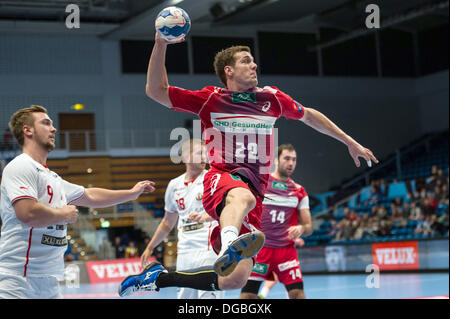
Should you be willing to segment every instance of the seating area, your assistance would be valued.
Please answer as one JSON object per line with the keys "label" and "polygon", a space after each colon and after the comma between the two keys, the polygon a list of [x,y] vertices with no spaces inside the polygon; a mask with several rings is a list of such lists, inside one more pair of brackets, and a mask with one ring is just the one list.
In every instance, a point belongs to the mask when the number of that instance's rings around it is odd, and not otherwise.
{"label": "seating area", "polygon": [[[370,185],[361,188],[348,197],[326,215],[320,225],[311,236],[304,238],[306,246],[342,244],[352,244],[376,242],[415,240],[449,237],[448,220],[449,195],[448,160],[448,133],[440,138],[433,140],[428,146],[429,152],[421,150],[410,152],[408,156],[404,156],[404,161],[402,167],[403,180],[397,180],[392,172],[388,172],[382,179],[372,180]],[[333,191],[327,195],[334,196]]]}

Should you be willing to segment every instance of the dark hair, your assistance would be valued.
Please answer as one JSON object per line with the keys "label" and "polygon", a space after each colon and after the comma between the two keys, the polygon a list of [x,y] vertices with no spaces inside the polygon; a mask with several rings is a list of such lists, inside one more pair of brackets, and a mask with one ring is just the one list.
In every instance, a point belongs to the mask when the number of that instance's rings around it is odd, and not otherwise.
{"label": "dark hair", "polygon": [[227,82],[226,75],[224,70],[225,66],[234,66],[236,61],[235,60],[234,55],[239,52],[245,51],[250,53],[251,51],[248,46],[232,46],[219,52],[215,55],[214,62],[214,69],[216,74],[224,85],[227,86]]}
{"label": "dark hair", "polygon": [[279,160],[281,153],[282,155],[283,150],[294,151],[296,151],[292,144],[283,144],[278,147],[278,158]]}

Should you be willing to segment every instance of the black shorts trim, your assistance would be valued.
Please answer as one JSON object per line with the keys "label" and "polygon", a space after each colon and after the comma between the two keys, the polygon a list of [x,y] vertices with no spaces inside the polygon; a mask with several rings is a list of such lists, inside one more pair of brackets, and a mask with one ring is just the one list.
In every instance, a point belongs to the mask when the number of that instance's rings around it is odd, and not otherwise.
{"label": "black shorts trim", "polygon": [[285,285],[285,287],[288,292],[295,289],[304,290],[304,286],[303,282],[297,282],[299,283],[288,284],[290,285]]}

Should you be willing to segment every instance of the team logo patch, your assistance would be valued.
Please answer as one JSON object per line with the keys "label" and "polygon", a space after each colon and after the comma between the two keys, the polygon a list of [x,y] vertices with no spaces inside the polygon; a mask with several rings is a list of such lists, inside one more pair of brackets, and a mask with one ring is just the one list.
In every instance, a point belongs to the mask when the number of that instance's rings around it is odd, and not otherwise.
{"label": "team logo patch", "polygon": [[272,184],[272,188],[275,189],[277,189],[285,191],[287,190],[287,184],[282,182],[274,181]]}
{"label": "team logo patch", "polygon": [[252,272],[263,275],[266,275],[268,270],[269,265],[268,264],[260,263],[256,263],[252,270]]}
{"label": "team logo patch", "polygon": [[232,96],[232,101],[235,102],[245,102],[256,103],[256,94],[253,92],[239,92],[237,93],[233,93]]}
{"label": "team logo patch", "polygon": [[278,265],[278,267],[280,271],[284,271],[289,269],[297,267],[299,264],[298,260],[292,260]]}
{"label": "team logo patch", "polygon": [[41,241],[41,244],[45,245],[54,246],[66,246],[67,244],[67,238],[65,237],[55,237],[47,235],[44,234]]}

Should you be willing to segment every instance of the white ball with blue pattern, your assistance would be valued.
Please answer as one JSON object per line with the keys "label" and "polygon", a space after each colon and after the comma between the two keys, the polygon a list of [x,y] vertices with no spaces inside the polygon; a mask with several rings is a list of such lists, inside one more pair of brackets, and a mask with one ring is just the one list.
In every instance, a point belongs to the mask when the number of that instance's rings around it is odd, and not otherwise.
{"label": "white ball with blue pattern", "polygon": [[155,27],[160,36],[164,39],[169,42],[177,42],[185,38],[189,31],[191,26],[191,22],[189,17],[187,13],[182,9],[178,7],[172,6],[166,8],[159,12],[155,21]]}

